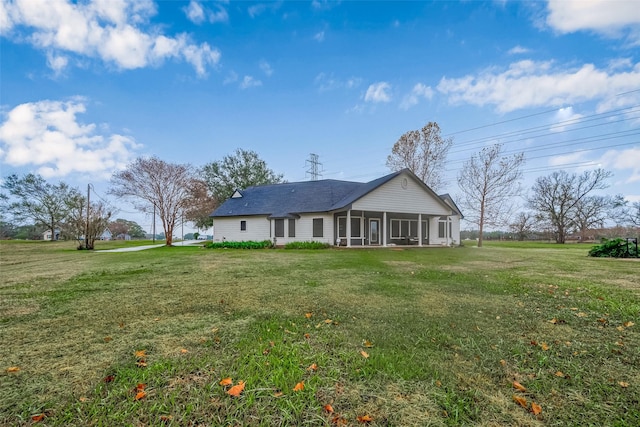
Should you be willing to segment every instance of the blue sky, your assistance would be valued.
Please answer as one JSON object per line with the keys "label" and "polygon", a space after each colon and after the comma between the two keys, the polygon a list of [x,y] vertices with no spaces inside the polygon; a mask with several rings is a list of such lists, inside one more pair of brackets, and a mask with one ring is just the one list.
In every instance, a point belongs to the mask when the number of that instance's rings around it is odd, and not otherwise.
{"label": "blue sky", "polygon": [[[640,201],[640,8],[635,1],[608,1],[379,2],[265,2],[114,0],[0,0],[0,164],[3,174],[36,172],[53,181],[63,180],[84,189],[89,182],[105,198],[111,174],[138,156],[155,155],[166,161],[201,166],[241,148],[254,150],[289,181],[308,180],[306,162],[311,152],[319,155],[324,178],[367,181],[388,173],[386,158],[400,135],[436,120],[444,136],[454,137],[445,175],[449,184],[438,191],[458,195],[456,177],[465,160],[485,146],[501,141],[507,152],[525,152],[523,187],[530,188],[536,178],[560,169],[577,173],[600,166],[615,173],[607,193],[625,195],[629,201]],[[147,228],[149,220],[134,217],[132,206],[122,203],[120,217],[131,217]]]}

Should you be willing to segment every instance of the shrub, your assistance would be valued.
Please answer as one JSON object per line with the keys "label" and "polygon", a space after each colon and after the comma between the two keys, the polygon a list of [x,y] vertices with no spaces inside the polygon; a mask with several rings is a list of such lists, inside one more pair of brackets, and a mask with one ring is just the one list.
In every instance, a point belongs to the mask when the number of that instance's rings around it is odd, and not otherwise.
{"label": "shrub", "polygon": [[208,242],[204,244],[204,248],[215,249],[264,249],[273,247],[271,240],[265,240],[263,241],[232,241],[212,242]]}
{"label": "shrub", "polygon": [[626,240],[619,238],[609,240],[603,239],[601,244],[593,247],[589,252],[589,256],[596,257],[610,257],[621,258],[636,257],[638,256],[635,245],[629,244],[628,246]]}
{"label": "shrub", "polygon": [[286,249],[326,249],[330,247],[329,243],[325,243],[314,241],[306,241],[302,242],[292,242],[288,243],[283,247]]}

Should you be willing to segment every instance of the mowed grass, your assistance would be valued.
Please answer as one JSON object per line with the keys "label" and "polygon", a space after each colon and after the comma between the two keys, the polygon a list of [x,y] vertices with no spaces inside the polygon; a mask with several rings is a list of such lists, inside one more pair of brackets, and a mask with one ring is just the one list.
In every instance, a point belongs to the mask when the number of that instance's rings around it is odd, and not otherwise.
{"label": "mowed grass", "polygon": [[[640,426],[640,261],[593,258],[585,256],[590,246],[575,245],[486,243],[485,248],[337,249],[315,251],[269,250],[207,250],[197,247],[162,248],[128,253],[99,253],[76,251],[73,243],[0,243],[0,425],[52,425],[209,425],[302,426],[358,425],[401,426],[456,425],[601,425]],[[241,396],[232,398],[218,382],[228,377],[246,384]],[[540,406],[541,413],[533,414],[531,401]],[[526,399],[525,408],[514,400],[514,396]],[[527,390],[514,389],[514,380]],[[301,382],[305,389],[292,391]]]}

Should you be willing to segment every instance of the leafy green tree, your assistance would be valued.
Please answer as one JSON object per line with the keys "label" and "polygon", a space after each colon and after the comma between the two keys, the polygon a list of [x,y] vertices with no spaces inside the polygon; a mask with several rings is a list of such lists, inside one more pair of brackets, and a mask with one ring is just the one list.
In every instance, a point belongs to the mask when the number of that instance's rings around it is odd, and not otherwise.
{"label": "leafy green tree", "polygon": [[253,186],[279,183],[284,182],[282,174],[277,174],[267,166],[266,162],[260,158],[256,152],[249,150],[237,149],[232,155],[225,156],[222,160],[213,162],[206,165],[202,168],[203,179],[206,184],[210,194],[214,200],[220,203],[231,197],[235,189],[244,189]]}
{"label": "leafy green tree", "polygon": [[40,226],[51,230],[52,240],[55,239],[55,230],[60,228],[69,215],[73,200],[80,195],[78,190],[61,181],[56,185],[48,183],[41,175],[29,174],[22,177],[14,174],[7,177],[2,185],[15,200],[8,204],[8,210],[16,221],[21,222],[29,220]]}
{"label": "leafy green tree", "polygon": [[119,218],[110,223],[108,227],[112,234],[115,239],[118,235],[127,234],[133,238],[144,238],[146,234],[142,227],[134,221]]}

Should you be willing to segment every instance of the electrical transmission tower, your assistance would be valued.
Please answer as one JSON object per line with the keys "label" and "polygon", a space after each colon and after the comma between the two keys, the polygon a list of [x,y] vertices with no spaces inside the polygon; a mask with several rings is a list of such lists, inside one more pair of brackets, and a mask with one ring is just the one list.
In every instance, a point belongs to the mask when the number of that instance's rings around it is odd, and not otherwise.
{"label": "electrical transmission tower", "polygon": [[310,153],[310,159],[306,160],[306,164],[309,168],[305,172],[310,175],[312,181],[316,181],[320,177],[322,176],[321,170],[322,164],[318,161],[319,157],[317,154]]}

